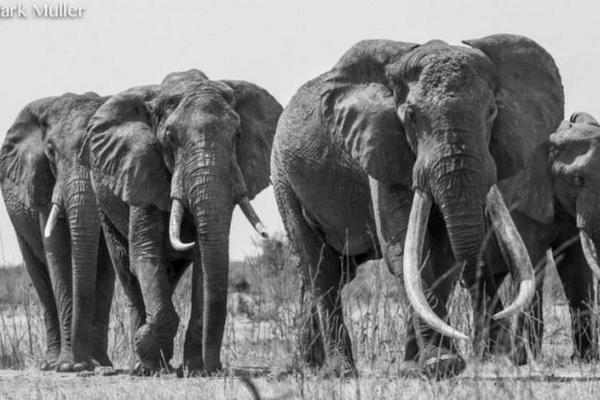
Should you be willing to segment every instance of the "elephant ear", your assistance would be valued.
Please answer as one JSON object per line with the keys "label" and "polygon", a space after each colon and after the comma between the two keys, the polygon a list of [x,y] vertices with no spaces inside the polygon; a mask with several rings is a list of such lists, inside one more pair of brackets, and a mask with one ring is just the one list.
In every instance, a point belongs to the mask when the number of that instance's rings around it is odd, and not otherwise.
{"label": "elephant ear", "polygon": [[491,59],[495,65],[497,82],[496,95],[498,114],[493,127],[490,150],[496,161],[499,180],[512,176],[526,166],[537,146],[556,130],[563,118],[564,94],[559,71],[552,57],[543,48],[533,41],[524,37],[505,34],[499,34],[473,40],[464,41],[463,43],[480,50]]}
{"label": "elephant ear", "polygon": [[163,162],[157,139],[152,128],[151,111],[139,95],[139,90],[131,90],[113,97],[100,107],[90,121],[80,156],[81,162],[89,168],[95,179],[105,185],[117,196],[128,204],[142,207],[154,205],[163,210],[168,210],[170,189],[169,174]]}
{"label": "elephant ear", "polygon": [[537,146],[532,155],[525,168],[520,171],[509,179],[500,182],[500,186],[504,195],[505,201],[510,208],[520,211],[536,221],[546,224],[552,222],[554,215],[554,192],[552,183],[551,168],[549,156],[550,142],[544,141]]}
{"label": "elephant ear", "polygon": [[[332,70],[323,77],[323,87],[321,93],[321,113],[334,139],[342,142],[346,150],[361,166],[368,175],[380,181],[411,186],[414,157],[409,148],[404,131],[396,112],[397,106],[391,83],[386,73],[387,67],[398,60],[417,45],[385,40],[366,40],[358,43],[344,54]],[[394,87],[399,84],[395,81]]]}
{"label": "elephant ear", "polygon": [[3,187],[7,189],[28,207],[40,211],[47,209],[51,201],[55,180],[45,153],[44,141],[46,132],[45,124],[40,119],[40,114],[55,98],[47,98],[31,103],[22,110],[6,134],[4,142],[0,152],[0,179]]}
{"label": "elephant ear", "polygon": [[228,80],[223,82],[233,89],[235,100],[235,109],[240,118],[240,131],[236,147],[236,157],[245,181],[248,196],[251,200],[261,191],[269,185],[270,167],[270,157],[273,139],[279,117],[282,112],[282,107],[272,95],[262,88],[249,82]]}

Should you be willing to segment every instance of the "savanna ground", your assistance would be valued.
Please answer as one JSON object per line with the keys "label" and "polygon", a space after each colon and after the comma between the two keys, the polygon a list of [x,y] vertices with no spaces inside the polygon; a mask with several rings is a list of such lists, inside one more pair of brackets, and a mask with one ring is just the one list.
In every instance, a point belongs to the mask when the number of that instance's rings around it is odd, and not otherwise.
{"label": "savanna ground", "polygon": [[[109,354],[118,372],[100,370],[90,374],[62,374],[38,371],[36,367],[44,346],[44,330],[38,301],[23,267],[0,268],[0,399],[53,399],[74,398],[97,399],[218,399],[223,398],[304,399],[491,398],[600,399],[600,364],[584,364],[571,361],[570,323],[563,293],[554,268],[546,277],[544,310],[546,325],[543,353],[536,362],[522,367],[513,367],[507,359],[499,358],[484,362],[469,357],[467,370],[457,378],[441,381],[430,380],[407,373],[409,367],[402,362],[406,311],[401,303],[397,283],[384,266],[374,262],[361,266],[356,279],[343,291],[345,311],[360,375],[359,379],[341,379],[314,372],[302,366],[298,343],[302,324],[300,316],[301,298],[295,260],[285,245],[276,240],[260,242],[264,253],[231,265],[229,307],[222,356],[225,371],[221,376],[209,378],[179,378],[174,375],[141,378],[128,376],[127,371],[130,351],[128,320],[123,294],[118,284],[111,314]],[[181,320],[172,365],[180,365],[184,332],[190,309],[190,281],[186,274],[173,297]],[[470,332],[471,318],[468,295],[459,287],[451,301],[452,324],[465,332]],[[470,344],[462,343],[463,354],[471,354]]]}

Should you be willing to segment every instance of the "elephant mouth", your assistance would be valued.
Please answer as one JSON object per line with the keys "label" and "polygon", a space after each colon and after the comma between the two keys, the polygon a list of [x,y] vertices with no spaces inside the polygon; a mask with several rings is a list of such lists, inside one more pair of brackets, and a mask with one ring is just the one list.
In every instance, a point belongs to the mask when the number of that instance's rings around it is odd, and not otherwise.
{"label": "elephant mouth", "polygon": [[[415,192],[409,218],[404,251],[403,268],[405,287],[410,302],[418,316],[435,330],[446,336],[458,339],[469,339],[466,335],[450,326],[434,313],[427,301],[422,284],[420,270],[423,248],[432,202],[431,195],[417,188]],[[503,253],[515,267],[513,274],[515,279],[519,284],[518,294],[513,302],[507,307],[493,316],[494,319],[506,318],[511,316],[528,306],[533,298],[535,287],[534,271],[526,248],[511,218],[508,210],[496,185],[493,185],[486,197],[486,206]]]}
{"label": "elephant mouth", "polygon": [[[186,251],[194,248],[196,242],[185,243],[181,241],[180,236],[181,225],[184,212],[184,205],[179,199],[173,199],[171,209],[169,223],[169,237],[171,245],[176,251]],[[237,203],[245,216],[257,232],[264,238],[268,238],[267,230],[259,218],[249,200],[247,196],[243,196]]]}

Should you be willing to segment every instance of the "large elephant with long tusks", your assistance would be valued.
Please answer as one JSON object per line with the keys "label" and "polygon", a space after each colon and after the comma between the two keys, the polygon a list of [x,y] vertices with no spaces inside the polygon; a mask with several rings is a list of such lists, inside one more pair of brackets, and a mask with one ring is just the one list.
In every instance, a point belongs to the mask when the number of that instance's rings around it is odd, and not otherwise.
{"label": "large elephant with long tusks", "polygon": [[500,303],[492,311],[496,319],[507,318],[528,305],[534,292],[533,270],[529,257],[495,183],[520,171],[541,141],[557,128],[563,116],[564,98],[560,75],[552,57],[538,44],[524,37],[502,34],[464,42],[465,46],[455,46],[436,40],[421,45],[385,40],[363,40],[349,49],[331,70],[308,82],[297,92],[281,115],[274,141],[270,168],[276,197],[289,237],[304,265],[305,285],[312,295],[310,323],[305,327],[306,361],[319,366],[329,362],[338,373],[355,373],[349,335],[344,324],[340,294],[343,283],[353,278],[356,265],[367,259],[383,256],[392,272],[403,277],[405,289],[418,320],[410,323],[405,359],[419,361],[424,371],[441,377],[459,373],[465,366],[451,339],[467,337],[446,323],[446,303],[459,274],[469,287],[476,305],[496,293],[486,283],[491,277],[480,256],[486,236],[486,209],[496,225],[495,233],[504,247],[519,289],[512,303],[503,310]]}
{"label": "large elephant with long tusks", "polygon": [[23,109],[7,132],[0,154],[0,177],[3,195],[10,219],[15,229],[25,265],[40,300],[46,329],[47,350],[41,365],[42,370],[56,369],[62,372],[79,371],[94,368],[94,361],[102,365],[112,365],[107,355],[109,315],[114,286],[114,273],[100,226],[95,198],[88,171],[78,160],[77,156],[90,118],[107,99],[94,93],[79,95],[68,93],[61,96],[44,98],[30,103]]}
{"label": "large elephant with long tusks", "polygon": [[242,81],[211,81],[198,69],[169,74],[160,85],[133,88],[114,96],[101,107],[92,118],[80,158],[89,168],[100,211],[100,217],[113,263],[130,302],[133,342],[137,358],[136,373],[160,370],[173,356],[173,340],[180,322],[170,299],[175,286],[189,264],[193,262],[191,312],[184,345],[184,367],[194,373],[213,373],[221,368],[220,353],[226,315],[230,221],[234,207],[238,205],[259,233],[265,235],[265,230],[249,202],[269,184],[269,157],[276,126],[282,107],[268,92],[254,84]]}
{"label": "large elephant with long tusks", "polygon": [[[593,321],[595,287],[593,277],[600,278],[597,249],[600,245],[600,210],[598,206],[600,198],[600,124],[588,113],[573,113],[569,121],[563,121],[557,130],[549,138],[538,145],[526,166],[520,173],[499,183],[506,202],[512,210],[512,217],[526,245],[536,271],[536,292],[531,307],[531,314],[520,314],[517,323],[516,336],[520,340],[513,357],[519,364],[527,362],[527,350],[523,339],[528,340],[531,351],[534,357],[541,352],[544,323],[542,309],[544,279],[547,249],[553,249],[558,272],[570,307],[574,348],[573,357],[589,361],[598,358],[597,337]],[[500,285],[508,271],[494,242],[486,251],[487,261],[494,273],[496,285]]]}

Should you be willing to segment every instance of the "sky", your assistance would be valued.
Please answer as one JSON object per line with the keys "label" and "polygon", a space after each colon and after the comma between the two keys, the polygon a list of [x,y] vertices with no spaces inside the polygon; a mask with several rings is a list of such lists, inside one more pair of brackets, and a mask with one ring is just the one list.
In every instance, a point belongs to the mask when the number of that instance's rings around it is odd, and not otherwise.
{"label": "sky", "polygon": [[[561,72],[566,98],[565,115],[577,110],[587,111],[600,118],[600,15],[597,1],[502,0],[434,1],[423,0],[403,1],[251,0],[128,1],[102,0],[90,1],[62,0],[66,5],[85,7],[83,18],[50,20],[37,18],[0,20],[0,141],[24,105],[37,98],[71,92],[82,93],[91,90],[103,95],[114,94],[132,86],[159,83],[168,72],[198,68],[214,79],[241,79],[253,82],[267,89],[285,106],[297,89],[308,80],[329,69],[352,44],[363,39],[381,38],[419,43],[438,38],[452,44],[496,33],[512,33],[526,36],[538,42],[553,55]],[[237,208],[233,218],[230,242],[231,259],[240,259],[253,252],[257,236]],[[12,227],[2,202],[0,208],[0,265],[21,262],[21,257]],[[272,232],[284,230],[270,187],[257,196],[253,203],[258,213]],[[6,6],[21,4],[25,9],[58,3],[44,0],[15,2],[8,0],[0,4]]]}

